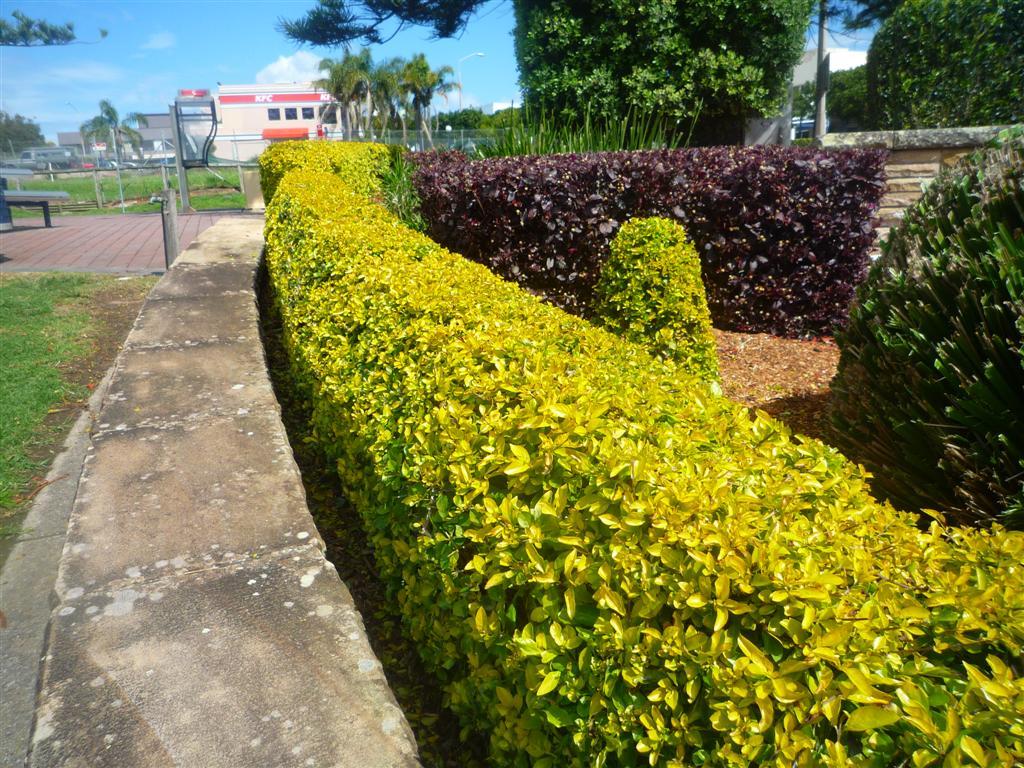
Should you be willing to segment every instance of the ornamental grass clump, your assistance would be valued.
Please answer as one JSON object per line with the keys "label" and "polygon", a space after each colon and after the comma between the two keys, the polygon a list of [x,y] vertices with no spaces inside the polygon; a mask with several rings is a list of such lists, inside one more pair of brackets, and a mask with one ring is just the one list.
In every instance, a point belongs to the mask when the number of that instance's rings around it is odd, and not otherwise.
{"label": "ornamental grass clump", "polygon": [[705,380],[716,380],[718,376],[717,353],[697,253],[682,227],[667,219],[634,219],[623,225],[612,242],[595,289],[594,315],[600,324],[617,335],[643,345],[657,356],[675,361],[685,370]]}
{"label": "ornamental grass clump", "polygon": [[406,629],[468,731],[486,734],[495,766],[886,765],[996,765],[1024,761],[1024,682],[1020,663],[1024,634],[1024,534],[916,525],[915,519],[871,498],[862,471],[819,441],[793,441],[783,425],[712,394],[709,385],[649,356],[642,348],[543,303],[485,269],[440,247],[331,174],[303,170],[286,174],[267,212],[266,256],[296,382],[312,403],[314,433],[367,527],[380,571],[404,616]]}
{"label": "ornamental grass clump", "polygon": [[841,445],[874,472],[873,487],[905,509],[936,508],[958,523],[987,524],[995,520],[1015,528],[1024,528],[1024,144],[1019,139],[1002,148],[981,152],[940,176],[892,234],[859,294],[846,331],[838,337],[842,355],[834,384],[836,433]]}

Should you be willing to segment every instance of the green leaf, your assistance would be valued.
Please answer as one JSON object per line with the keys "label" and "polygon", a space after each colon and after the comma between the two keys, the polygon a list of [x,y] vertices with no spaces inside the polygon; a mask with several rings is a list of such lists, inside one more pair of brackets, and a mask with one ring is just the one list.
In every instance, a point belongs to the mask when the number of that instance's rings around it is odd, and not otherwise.
{"label": "green leaf", "polygon": [[874,706],[863,706],[853,712],[849,717],[846,724],[846,729],[853,731],[870,731],[890,725],[900,720],[901,716],[896,710]]}
{"label": "green leaf", "polygon": [[544,678],[536,692],[537,696],[543,696],[550,692],[556,688],[560,679],[560,672],[556,671],[551,671]]}

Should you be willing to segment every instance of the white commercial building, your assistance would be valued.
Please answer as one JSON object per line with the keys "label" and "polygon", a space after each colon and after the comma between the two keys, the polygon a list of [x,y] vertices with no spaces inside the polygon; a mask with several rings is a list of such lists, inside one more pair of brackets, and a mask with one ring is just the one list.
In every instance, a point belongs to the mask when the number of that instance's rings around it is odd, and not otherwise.
{"label": "white commercial building", "polygon": [[218,125],[214,153],[217,158],[247,160],[255,157],[273,142],[294,139],[318,138],[318,131],[334,134],[335,125],[322,125],[324,110],[333,102],[330,94],[316,88],[309,82],[280,84],[220,85],[215,95]]}

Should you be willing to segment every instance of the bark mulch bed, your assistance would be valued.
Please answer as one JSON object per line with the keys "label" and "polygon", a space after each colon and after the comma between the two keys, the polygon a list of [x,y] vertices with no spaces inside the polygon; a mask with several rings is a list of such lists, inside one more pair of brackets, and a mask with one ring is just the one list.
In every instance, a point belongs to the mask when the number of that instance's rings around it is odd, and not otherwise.
{"label": "bark mulch bed", "polygon": [[745,334],[714,329],[718,350],[723,393],[728,398],[753,408],[758,408],[785,423],[794,432],[833,443],[829,418],[830,382],[835,373],[839,358],[839,350],[833,339],[799,340],[780,338],[765,334]]}

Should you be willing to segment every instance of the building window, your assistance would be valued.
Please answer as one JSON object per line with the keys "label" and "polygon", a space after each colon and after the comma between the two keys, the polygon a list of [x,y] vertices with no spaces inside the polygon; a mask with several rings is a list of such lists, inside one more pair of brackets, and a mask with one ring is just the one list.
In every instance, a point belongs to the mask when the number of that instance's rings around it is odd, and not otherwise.
{"label": "building window", "polygon": [[285,120],[297,120],[297,108],[285,108]]}
{"label": "building window", "polygon": [[302,118],[305,120],[312,120],[314,117],[314,109],[311,107],[302,107]]}
{"label": "building window", "polygon": [[281,119],[280,110],[279,108],[270,108],[267,110],[268,120],[276,121]]}

